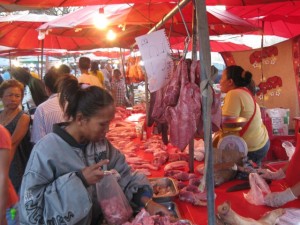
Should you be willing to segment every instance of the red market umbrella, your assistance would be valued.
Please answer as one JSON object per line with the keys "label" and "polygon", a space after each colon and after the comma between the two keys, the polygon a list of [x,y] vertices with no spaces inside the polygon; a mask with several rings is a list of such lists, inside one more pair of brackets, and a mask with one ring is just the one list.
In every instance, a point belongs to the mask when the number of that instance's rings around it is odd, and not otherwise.
{"label": "red market umbrella", "polygon": [[[8,58],[10,57],[29,56],[37,56],[41,55],[42,52],[41,49],[10,49],[8,50],[0,50],[0,57],[4,57]],[[67,55],[67,51],[62,50],[44,49],[43,54],[49,56],[62,56]]]}
{"label": "red market umbrella", "polygon": [[[43,0],[45,1],[37,0],[0,0],[0,11],[9,11],[26,10],[32,8],[42,9],[56,7],[80,6],[96,5],[103,4],[101,5],[110,4],[118,4],[139,3],[151,3],[166,2],[170,2],[170,0],[100,0],[102,1],[96,0],[53,0],[49,1]],[[206,3],[208,5],[216,5],[237,6],[252,5],[272,3],[273,2],[278,2],[278,0],[207,0]],[[287,0],[286,1],[295,2],[298,0]]]}
{"label": "red market umbrella", "polygon": [[[210,44],[211,52],[227,52],[242,51],[251,50],[252,48],[246,45],[240,44],[236,44],[231,42],[227,42],[212,40],[210,40]],[[184,50],[185,47],[184,40],[179,38],[173,39],[173,37],[170,41],[171,46],[171,49],[176,50]],[[190,43],[187,50],[192,51],[192,43]]]}
{"label": "red market umbrella", "polygon": [[[39,33],[36,29],[40,26],[45,22],[48,22],[44,15],[28,14],[21,16],[12,16],[4,17],[0,18],[0,45],[21,49],[33,49],[42,47],[42,41],[38,39]],[[45,35],[44,44],[44,48],[55,49],[78,50],[83,50],[99,48],[104,46],[106,47],[110,45],[103,40],[107,39],[102,34],[102,38],[98,36],[90,37],[70,37],[51,35]],[[126,41],[124,38],[124,42]]]}
{"label": "red market umbrella", "polygon": [[254,25],[261,28],[264,35],[274,35],[282,37],[291,38],[296,36],[300,34],[300,22],[299,24],[300,16],[300,2],[280,2],[270,4],[253,6],[235,7],[227,7],[228,11],[245,19],[250,22]]}
{"label": "red market umbrella", "polygon": [[[108,13],[108,18],[110,22],[109,29],[113,29],[117,34],[119,42],[128,43],[131,41],[131,45],[135,42],[134,38],[146,33],[177,5],[174,3],[152,3],[150,4],[136,4],[130,7],[123,9],[118,9],[114,12]],[[44,24],[38,28],[39,30],[48,31],[49,34],[74,37],[99,37],[103,36],[104,31],[95,29],[93,21],[93,16],[99,13],[99,8],[103,6],[91,6],[83,8],[52,21]],[[209,23],[209,30],[211,35],[245,33],[251,31],[257,30],[257,28],[249,23],[225,11],[211,8],[207,8],[207,12]],[[192,3],[190,3],[182,9],[184,21],[178,12],[173,18],[165,23],[163,27],[166,31],[167,35],[176,36],[188,36],[184,24],[185,22],[190,34],[192,27],[192,17],[193,7]],[[120,47],[130,47],[123,44],[119,44]],[[105,13],[106,6],[104,6],[104,11]]]}
{"label": "red market umbrella", "polygon": [[[111,51],[100,50],[93,52],[94,55],[100,57],[115,58],[120,58],[121,56],[121,55],[120,51]],[[130,55],[130,51],[128,50],[124,51],[122,51],[122,55],[125,56],[126,56]]]}

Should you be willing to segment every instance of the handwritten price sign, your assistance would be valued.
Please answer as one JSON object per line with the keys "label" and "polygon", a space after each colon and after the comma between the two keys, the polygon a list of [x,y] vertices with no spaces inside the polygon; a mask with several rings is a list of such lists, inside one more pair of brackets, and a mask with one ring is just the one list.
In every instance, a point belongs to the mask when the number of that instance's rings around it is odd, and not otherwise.
{"label": "handwritten price sign", "polygon": [[165,30],[163,29],[149,34],[137,37],[136,39],[144,64],[149,84],[149,88],[150,92],[154,92],[162,88],[167,83],[170,78],[173,71],[173,67],[174,67],[172,58],[170,56],[171,50],[170,52],[170,47],[169,43],[165,34]]}

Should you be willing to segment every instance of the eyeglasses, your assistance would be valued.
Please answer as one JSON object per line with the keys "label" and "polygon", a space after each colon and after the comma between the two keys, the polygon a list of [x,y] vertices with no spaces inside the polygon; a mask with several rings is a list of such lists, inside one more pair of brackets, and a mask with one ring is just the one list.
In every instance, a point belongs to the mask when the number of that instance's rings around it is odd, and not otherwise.
{"label": "eyeglasses", "polygon": [[3,95],[3,98],[12,98],[13,97],[18,98],[22,98],[22,95],[18,94],[6,94],[8,95]]}

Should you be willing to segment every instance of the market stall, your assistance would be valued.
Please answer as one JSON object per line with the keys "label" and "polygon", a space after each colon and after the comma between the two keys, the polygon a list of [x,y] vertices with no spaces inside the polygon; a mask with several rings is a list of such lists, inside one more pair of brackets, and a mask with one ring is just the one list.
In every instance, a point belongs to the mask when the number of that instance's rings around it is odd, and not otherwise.
{"label": "market stall", "polygon": [[[187,165],[188,157],[188,148],[182,152],[177,148],[171,145],[164,145],[160,136],[156,134],[156,127],[146,129],[144,125],[145,113],[143,106],[138,106],[129,111],[119,109],[115,120],[112,124],[111,130],[107,135],[110,140],[123,151],[127,158],[127,162],[131,164],[133,170],[145,173],[149,179],[163,179],[170,178],[175,180],[176,187],[178,190],[175,195],[167,193],[163,198],[157,200],[168,205],[172,204],[178,211],[181,220],[189,220],[191,224],[200,225],[208,224],[208,215],[207,200],[206,196],[199,197],[200,202],[187,198],[182,190],[188,185],[196,181],[201,182],[203,177],[200,168],[204,167],[204,156],[199,153],[204,151],[204,144],[202,139],[196,140],[195,158],[194,162],[196,168],[194,173],[189,173]],[[239,215],[248,218],[258,220],[266,213],[275,209],[264,205],[254,205],[248,202],[244,195],[250,192],[250,186],[244,184],[248,181],[234,179],[215,187],[214,192],[215,203],[216,207],[222,204],[226,201],[229,201],[233,210]],[[280,182],[276,181],[272,181],[269,186],[272,191],[279,191],[284,188]],[[285,162],[268,163],[266,161],[264,165],[273,170],[277,169],[282,166]],[[300,201],[294,201],[282,206],[285,208],[300,208]],[[175,157],[183,165],[175,169],[173,161]],[[172,166],[175,172],[167,172]],[[283,219],[287,218],[291,219],[291,215],[286,215]],[[183,172],[179,174],[178,170]]]}
{"label": "market stall", "polygon": [[[194,224],[214,224],[214,212],[215,206],[221,204],[226,200],[230,200],[232,208],[239,214],[256,219],[258,219],[266,212],[270,210],[270,207],[260,206],[253,206],[246,201],[243,196],[244,191],[230,192],[228,194],[227,189],[233,185],[239,184],[243,181],[229,181],[217,187],[213,185],[213,164],[212,127],[210,119],[212,112],[211,106],[215,98],[211,87],[210,48],[208,36],[212,29],[207,26],[207,19],[205,7],[205,1],[196,1],[197,10],[195,11],[197,20],[202,22],[197,24],[197,37],[194,43],[197,42],[200,47],[200,53],[199,53],[201,77],[196,81],[191,82],[189,88],[193,90],[198,95],[193,99],[196,104],[196,123],[186,125],[186,129],[184,135],[189,134],[187,142],[180,146],[180,150],[173,146],[167,146],[160,144],[161,150],[167,151],[171,149],[176,156],[185,157],[184,160],[178,159],[175,161],[185,161],[195,152],[186,153],[184,156],[180,154],[188,144],[193,145],[192,140],[197,129],[196,124],[201,120],[199,115],[201,106],[202,119],[203,123],[200,131],[204,139],[205,158],[206,162],[202,160],[193,162],[196,167],[205,165],[207,172],[202,180],[202,189],[206,187],[208,194],[206,198],[207,206],[201,205],[202,201],[196,206],[188,202],[180,200],[180,194],[172,199],[177,205],[182,218],[188,219]],[[151,131],[143,135],[143,123],[139,120],[130,123],[121,121],[114,124],[108,137],[124,154],[128,156],[128,160],[132,160],[133,169],[147,174],[150,178],[166,176],[166,167],[169,160],[163,163],[154,160],[162,159],[155,156],[153,152],[145,152],[149,148],[145,139],[151,138]],[[123,119],[127,118],[130,113],[125,110],[119,109],[121,113],[123,113],[116,118]],[[281,188],[276,182],[272,182],[271,187],[274,190]],[[203,174],[195,171],[196,178],[199,182]],[[299,207],[298,203],[292,203],[286,206],[295,207]],[[185,166],[183,172],[189,173],[189,169]],[[175,108],[172,115],[180,114]],[[185,180],[181,185],[186,185],[190,180]],[[139,32],[129,36],[136,36],[140,34]],[[183,134],[178,132],[176,136],[183,136]],[[71,30],[77,34],[80,30]],[[183,112],[191,115],[189,110]],[[179,125],[173,124],[173,128]],[[169,123],[175,122],[170,119]],[[196,187],[198,192],[199,183]],[[186,122],[182,120],[177,120],[180,122]],[[184,106],[191,106],[189,103]],[[191,120],[191,117],[184,119]],[[156,25],[154,29],[159,28]],[[199,98],[201,90],[201,99]],[[182,106],[178,105],[177,109]],[[76,46],[74,49],[80,48]],[[127,140],[128,136],[131,140]],[[175,131],[172,128],[171,132]],[[121,132],[125,126],[125,129]],[[158,155],[163,156],[163,154]]]}

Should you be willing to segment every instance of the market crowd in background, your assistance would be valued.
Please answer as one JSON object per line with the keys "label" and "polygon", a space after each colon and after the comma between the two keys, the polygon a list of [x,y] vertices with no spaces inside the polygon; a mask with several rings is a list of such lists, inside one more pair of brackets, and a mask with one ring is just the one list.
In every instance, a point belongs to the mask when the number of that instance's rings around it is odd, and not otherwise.
{"label": "market crowd in background", "polygon": [[[70,118],[74,119],[73,115],[66,116],[60,104],[60,91],[63,89],[60,86],[63,81],[70,80],[70,84],[75,79],[82,89],[88,90],[93,86],[97,86],[104,91],[103,94],[111,96],[111,103],[115,103],[116,106],[126,106],[125,98],[126,94],[125,80],[119,69],[114,70],[109,66],[102,62],[100,70],[98,62],[92,62],[88,57],[81,57],[78,64],[81,74],[77,77],[71,74],[71,68],[63,63],[59,68],[51,67],[41,79],[38,74],[31,72],[28,68],[14,67],[9,70],[4,72],[0,77],[0,100],[1,98],[0,111],[0,128],[1,135],[0,146],[1,162],[7,160],[1,164],[1,173],[7,173],[9,179],[8,188],[1,179],[0,184],[1,190],[0,195],[1,199],[0,212],[1,225],[6,223],[10,225],[19,224],[18,199],[17,194],[20,194],[22,178],[24,174],[32,149],[43,137],[52,132],[54,124],[66,122],[70,122]],[[7,189],[10,194],[7,199],[3,194]],[[8,153],[12,156],[8,161],[4,155]],[[8,149],[3,153],[2,149]]]}

